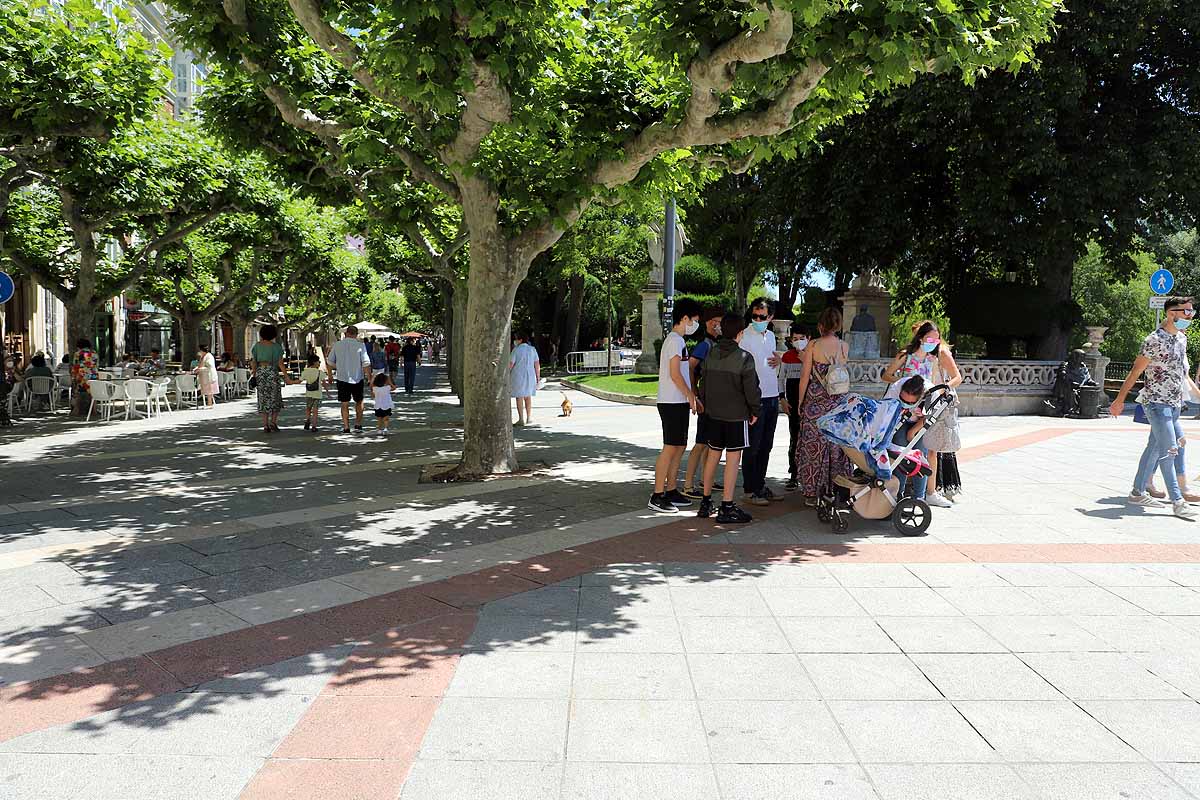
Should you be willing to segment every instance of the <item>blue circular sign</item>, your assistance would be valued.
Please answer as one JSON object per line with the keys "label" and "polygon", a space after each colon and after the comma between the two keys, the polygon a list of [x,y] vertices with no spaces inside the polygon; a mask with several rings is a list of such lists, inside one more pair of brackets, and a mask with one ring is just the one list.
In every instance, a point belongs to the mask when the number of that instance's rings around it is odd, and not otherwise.
{"label": "blue circular sign", "polygon": [[10,275],[0,270],[0,304],[3,304],[12,298],[15,293],[15,284]]}
{"label": "blue circular sign", "polygon": [[1159,269],[1154,272],[1150,279],[1150,286],[1153,292],[1160,295],[1164,295],[1170,293],[1174,287],[1175,281],[1173,274],[1169,270],[1163,269]]}

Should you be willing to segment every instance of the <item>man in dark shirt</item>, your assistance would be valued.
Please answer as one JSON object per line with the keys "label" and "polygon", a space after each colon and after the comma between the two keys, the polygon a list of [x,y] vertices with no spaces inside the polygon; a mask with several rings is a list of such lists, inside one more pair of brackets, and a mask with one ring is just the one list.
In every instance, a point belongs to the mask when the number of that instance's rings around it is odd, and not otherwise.
{"label": "man in dark shirt", "polygon": [[409,338],[401,350],[401,357],[403,361],[404,385],[406,394],[413,394],[416,367],[420,362],[421,350],[415,338]]}
{"label": "man in dark shirt", "polygon": [[402,348],[394,335],[389,340],[385,347],[386,360],[388,372],[393,378],[399,370],[400,357]]}

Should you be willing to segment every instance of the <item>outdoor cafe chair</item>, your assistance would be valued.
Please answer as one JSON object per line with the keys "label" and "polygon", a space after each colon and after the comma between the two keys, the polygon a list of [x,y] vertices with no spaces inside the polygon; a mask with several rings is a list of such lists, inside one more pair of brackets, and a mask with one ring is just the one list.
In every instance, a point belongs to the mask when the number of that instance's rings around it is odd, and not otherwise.
{"label": "outdoor cafe chair", "polygon": [[250,391],[249,386],[250,371],[246,368],[238,367],[233,370],[235,391],[238,395],[249,395]]}
{"label": "outdoor cafe chair", "polygon": [[89,421],[93,411],[99,406],[100,417],[106,421],[111,419],[114,402],[121,387],[116,384],[101,380],[93,380],[89,382],[91,401],[85,421]]}
{"label": "outdoor cafe chair", "polygon": [[227,400],[232,399],[235,389],[235,378],[234,373],[217,371],[218,383],[218,389],[222,399]]}
{"label": "outdoor cafe chair", "polygon": [[186,374],[182,374],[175,377],[177,396],[177,405],[179,409],[184,408],[185,403],[189,403],[195,408],[199,402],[199,383],[196,375]]}
{"label": "outdoor cafe chair", "polygon": [[53,377],[36,376],[25,378],[26,392],[26,411],[31,412],[34,397],[45,397],[52,412],[56,409],[56,382]]}
{"label": "outdoor cafe chair", "polygon": [[55,375],[59,396],[65,391],[69,407],[74,393],[74,388],[71,376],[66,373],[59,373]]}
{"label": "outdoor cafe chair", "polygon": [[[148,418],[152,412],[154,385],[147,379],[130,379],[124,383],[124,391],[126,400],[125,419],[136,418]],[[138,402],[145,403],[146,414],[138,413],[137,406]]]}
{"label": "outdoor cafe chair", "polygon": [[171,377],[165,376],[151,380],[152,387],[151,394],[151,398],[154,404],[154,411],[157,415],[162,413],[162,406],[165,405],[168,412],[173,411],[168,396],[168,392],[173,382]]}

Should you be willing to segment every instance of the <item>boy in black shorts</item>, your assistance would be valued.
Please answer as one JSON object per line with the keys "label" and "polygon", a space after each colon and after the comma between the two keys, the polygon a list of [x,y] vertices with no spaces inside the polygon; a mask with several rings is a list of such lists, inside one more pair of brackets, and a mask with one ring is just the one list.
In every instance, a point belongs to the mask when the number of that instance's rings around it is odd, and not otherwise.
{"label": "boy in black shorts", "polygon": [[661,344],[657,405],[662,425],[664,445],[656,461],[654,491],[646,506],[659,513],[677,513],[677,507],[690,505],[691,501],[677,489],[677,480],[681,459],[687,445],[689,422],[689,415],[704,410],[698,406],[689,375],[688,354],[684,337],[692,335],[698,330],[702,311],[697,301],[684,297],[675,304],[673,311],[673,327]]}
{"label": "boy in black shorts", "polygon": [[713,513],[712,489],[721,451],[725,451],[725,469],[722,502],[716,515],[717,523],[748,523],[753,517],[732,502],[742,453],[749,445],[749,427],[754,424],[761,401],[761,394],[753,355],[740,348],[739,344],[745,325],[744,318],[736,314],[726,314],[721,321],[721,336],[709,352],[704,362],[698,397],[708,416],[706,434],[709,453],[704,470],[704,494],[698,513],[699,517],[710,517]]}

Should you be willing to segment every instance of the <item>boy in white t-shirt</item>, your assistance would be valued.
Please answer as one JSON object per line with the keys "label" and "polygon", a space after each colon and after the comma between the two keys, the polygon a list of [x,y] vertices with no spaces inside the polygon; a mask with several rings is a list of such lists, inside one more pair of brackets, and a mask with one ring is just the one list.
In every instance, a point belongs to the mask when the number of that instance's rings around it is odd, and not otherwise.
{"label": "boy in white t-shirt", "polygon": [[320,360],[315,353],[308,356],[306,366],[301,372],[300,377],[305,386],[305,420],[304,429],[315,433],[318,429],[319,406],[322,398]]}
{"label": "boy in white t-shirt", "polygon": [[691,505],[691,501],[677,489],[677,478],[682,457],[687,445],[690,414],[702,411],[690,384],[687,351],[684,336],[695,334],[703,311],[697,302],[689,298],[682,298],[674,307],[672,318],[674,325],[661,344],[657,404],[662,425],[664,445],[656,461],[654,491],[646,506],[660,513],[677,513],[678,507]]}
{"label": "boy in white t-shirt", "polygon": [[394,405],[392,394],[393,386],[386,372],[381,372],[376,374],[373,380],[373,388],[374,410],[376,418],[377,433],[384,436],[388,435],[390,418]]}

